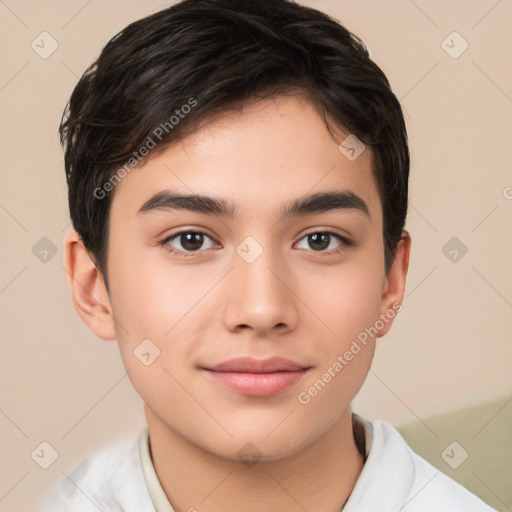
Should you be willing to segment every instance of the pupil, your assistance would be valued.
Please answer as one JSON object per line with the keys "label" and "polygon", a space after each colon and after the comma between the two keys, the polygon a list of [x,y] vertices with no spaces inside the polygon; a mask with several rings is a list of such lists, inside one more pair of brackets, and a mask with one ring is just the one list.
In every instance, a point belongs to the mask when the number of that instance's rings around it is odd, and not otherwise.
{"label": "pupil", "polygon": [[[315,234],[309,235],[310,242],[313,241],[313,244],[309,243],[311,244],[313,249],[318,250],[316,249],[321,250],[326,248],[329,244],[329,235],[327,234],[322,233],[319,233]],[[315,248],[315,243],[319,243],[320,241],[320,247]]]}
{"label": "pupil", "polygon": [[182,245],[186,250],[190,250],[192,251],[200,248],[202,244],[203,240],[203,235],[199,233],[194,233],[190,232],[181,235],[181,241]]}

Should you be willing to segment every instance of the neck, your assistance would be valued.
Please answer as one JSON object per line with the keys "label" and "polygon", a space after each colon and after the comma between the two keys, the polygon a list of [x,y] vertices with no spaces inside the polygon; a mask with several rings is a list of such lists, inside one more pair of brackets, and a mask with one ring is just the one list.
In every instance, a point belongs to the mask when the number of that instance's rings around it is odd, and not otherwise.
{"label": "neck", "polygon": [[312,444],[294,455],[281,459],[269,461],[260,460],[253,465],[244,465],[238,460],[227,459],[207,451],[192,443],[168,427],[146,406],[145,410],[148,427],[153,464],[164,491],[176,512],[198,511],[221,512],[240,510],[241,504],[246,512],[266,511],[270,512],[286,510],[291,512],[309,510],[320,512],[337,512],[350,494],[363,467],[363,456],[358,450],[353,436],[351,411],[348,407],[333,426]]}

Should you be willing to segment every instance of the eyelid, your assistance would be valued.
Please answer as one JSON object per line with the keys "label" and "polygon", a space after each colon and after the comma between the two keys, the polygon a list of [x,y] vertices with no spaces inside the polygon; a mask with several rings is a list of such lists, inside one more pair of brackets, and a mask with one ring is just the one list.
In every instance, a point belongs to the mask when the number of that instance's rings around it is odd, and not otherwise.
{"label": "eyelid", "polygon": [[167,235],[162,239],[162,243],[170,240],[171,239],[175,238],[179,235],[187,233],[191,233],[201,234],[207,236],[213,240],[215,238],[207,232],[202,229],[194,228],[185,228]]}
{"label": "eyelid", "polygon": [[307,251],[314,254],[323,255],[332,255],[337,253],[348,247],[353,246],[353,242],[349,238],[334,231],[318,229],[304,234],[296,243],[302,242],[301,241],[311,235],[315,234],[319,234],[328,235],[335,238],[340,242],[339,246],[333,249],[320,251],[309,250]]}
{"label": "eyelid", "polygon": [[350,241],[351,234],[344,230],[340,230],[344,232],[343,233],[339,233],[340,229],[338,228],[333,228],[329,227],[329,228],[325,227],[327,228],[317,228],[306,233],[302,236],[305,236],[317,233],[331,234],[346,240],[347,242]]}

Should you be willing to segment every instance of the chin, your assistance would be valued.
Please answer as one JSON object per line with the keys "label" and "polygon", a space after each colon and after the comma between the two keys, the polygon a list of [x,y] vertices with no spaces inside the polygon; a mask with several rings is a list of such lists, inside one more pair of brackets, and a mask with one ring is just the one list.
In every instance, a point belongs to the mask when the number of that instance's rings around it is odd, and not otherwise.
{"label": "chin", "polygon": [[277,428],[272,432],[266,429],[264,430],[255,426],[245,429],[228,429],[233,437],[224,436],[220,434],[214,437],[204,438],[199,442],[206,450],[220,457],[232,460],[247,461],[256,460],[262,462],[271,462],[292,456],[304,449],[316,440],[316,432],[302,432],[298,436],[297,425],[288,425],[288,429],[282,426]]}

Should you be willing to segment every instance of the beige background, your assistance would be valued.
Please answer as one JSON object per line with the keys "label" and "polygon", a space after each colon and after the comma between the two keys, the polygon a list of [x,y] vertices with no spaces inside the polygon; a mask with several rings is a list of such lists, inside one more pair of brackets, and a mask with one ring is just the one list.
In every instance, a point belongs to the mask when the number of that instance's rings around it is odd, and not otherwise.
{"label": "beige background", "polygon": [[[411,143],[412,167],[408,228],[412,235],[412,256],[405,304],[390,334],[379,341],[373,368],[353,408],[370,419],[380,418],[397,425],[468,406],[491,403],[474,422],[473,430],[488,429],[511,411],[512,249],[512,175],[511,171],[512,69],[510,65],[512,5],[510,0],[449,1],[403,0],[311,0],[302,2],[332,14],[363,39],[375,61],[384,69],[405,109]],[[98,340],[78,318],[70,300],[62,256],[62,239],[70,228],[62,154],[56,134],[60,116],[77,79],[111,37],[130,22],[165,7],[162,1],[46,1],[0,0],[0,53],[1,162],[0,221],[2,232],[0,282],[0,303],[2,319],[0,371],[0,511],[32,511],[49,485],[77,460],[120,437],[137,434],[144,425],[141,399],[132,390],[114,343]],[[43,440],[51,444],[60,456],[46,471],[30,457]],[[511,499],[478,474],[483,483],[481,496],[504,511]],[[44,60],[30,46],[44,30],[58,42],[57,50]],[[446,53],[441,43],[455,30],[470,44],[456,60]],[[441,249],[455,236],[469,249],[456,263],[449,260]],[[58,248],[57,254],[42,263],[31,250],[45,236]],[[462,48],[460,39],[447,40],[452,52]]]}

